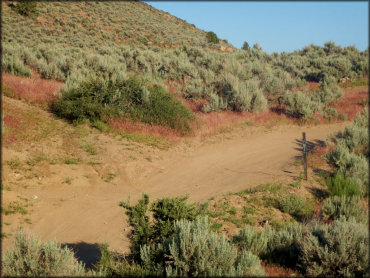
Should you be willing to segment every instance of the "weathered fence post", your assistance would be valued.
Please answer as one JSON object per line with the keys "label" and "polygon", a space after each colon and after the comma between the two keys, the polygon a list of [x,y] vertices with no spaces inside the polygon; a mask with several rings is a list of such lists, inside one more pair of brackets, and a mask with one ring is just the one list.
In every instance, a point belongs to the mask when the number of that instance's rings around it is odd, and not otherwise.
{"label": "weathered fence post", "polygon": [[303,151],[304,167],[304,179],[307,180],[307,164],[306,149],[306,134],[307,133],[303,132]]}

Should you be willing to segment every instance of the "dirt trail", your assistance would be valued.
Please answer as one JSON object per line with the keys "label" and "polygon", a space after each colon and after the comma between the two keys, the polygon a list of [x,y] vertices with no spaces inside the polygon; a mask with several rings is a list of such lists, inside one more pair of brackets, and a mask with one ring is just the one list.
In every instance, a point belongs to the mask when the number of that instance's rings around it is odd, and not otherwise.
{"label": "dirt trail", "polygon": [[[244,131],[247,135],[234,137],[235,139],[222,140],[211,144],[199,144],[182,150],[178,148],[156,153],[152,163],[130,162],[119,141],[106,135],[99,135],[105,143],[102,158],[103,165],[49,165],[48,171],[61,174],[65,172],[73,178],[72,184],[61,183],[58,175],[44,178],[43,186],[33,182],[26,188],[20,188],[15,191],[3,191],[3,201],[9,195],[19,194],[32,200],[31,224],[26,226],[45,240],[56,237],[58,241],[64,243],[86,245],[88,252],[94,252],[94,244],[107,242],[111,248],[119,252],[128,251],[129,242],[127,238],[128,229],[123,211],[117,204],[121,201],[130,198],[133,203],[145,192],[149,194],[152,200],[161,196],[172,196],[188,194],[191,201],[204,201],[213,196],[231,191],[238,191],[257,184],[285,179],[289,176],[298,176],[299,172],[294,165],[295,157],[301,154],[297,140],[301,139],[302,131],[307,131],[307,140],[314,142],[326,139],[327,135],[343,128],[347,123],[308,127],[290,126],[280,126],[269,129],[262,127],[245,127]],[[105,168],[113,169],[117,176],[112,183],[105,183],[99,175]],[[10,246],[12,238],[8,238],[3,241],[3,250]],[[7,157],[7,149],[3,149],[3,156]],[[38,199],[31,199],[36,194]]]}
{"label": "dirt trail", "polygon": [[253,185],[269,182],[289,176],[296,176],[300,173],[290,173],[297,156],[301,155],[301,144],[302,132],[306,131],[308,137],[307,140],[315,144],[325,140],[328,134],[342,128],[344,124],[334,124],[329,126],[328,125],[312,127],[282,126],[268,132],[259,132],[242,139],[232,140],[204,147],[195,154],[188,157],[179,158],[174,161],[168,161],[165,165],[165,172],[157,174],[147,180],[141,188],[153,197],[189,194],[190,200],[197,201],[204,201],[212,196],[231,191],[237,191]]}

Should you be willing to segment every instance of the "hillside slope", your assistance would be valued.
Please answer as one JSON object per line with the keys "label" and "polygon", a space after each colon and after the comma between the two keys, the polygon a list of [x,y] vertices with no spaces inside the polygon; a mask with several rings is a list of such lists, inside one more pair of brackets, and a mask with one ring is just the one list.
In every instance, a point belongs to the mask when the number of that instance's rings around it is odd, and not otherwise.
{"label": "hillside slope", "polygon": [[[102,44],[113,44],[158,45],[170,47],[181,45],[198,46],[205,47],[209,46],[206,37],[206,32],[197,28],[193,25],[162,11],[157,10],[145,3],[138,1],[114,1],[110,2],[100,1],[81,1],[77,2],[59,1],[37,2],[38,16],[33,19],[19,15],[3,2],[2,24],[3,28],[2,35],[7,40],[31,43],[36,44],[53,42],[64,46],[87,47],[92,47]],[[40,38],[36,41],[29,41],[34,34]],[[233,47],[222,40],[220,45]],[[18,32],[13,32],[15,25]]]}

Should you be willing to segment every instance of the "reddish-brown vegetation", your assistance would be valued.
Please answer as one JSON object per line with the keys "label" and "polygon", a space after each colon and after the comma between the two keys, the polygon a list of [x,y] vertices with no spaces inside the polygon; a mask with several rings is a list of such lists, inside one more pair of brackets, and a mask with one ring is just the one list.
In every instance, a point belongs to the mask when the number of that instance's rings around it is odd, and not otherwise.
{"label": "reddish-brown vegetation", "polygon": [[313,91],[320,89],[319,88],[319,83],[317,82],[308,82],[309,84],[309,89]]}
{"label": "reddish-brown vegetation", "polygon": [[327,146],[324,142],[322,145],[316,145],[312,151],[308,153],[307,157],[308,163],[309,166],[315,169],[320,169],[325,168],[326,164],[324,160],[323,162],[322,156],[326,154],[327,152]]}
{"label": "reddish-brown vegetation", "polygon": [[345,93],[341,99],[332,106],[334,108],[338,111],[338,115],[340,113],[345,114],[348,116],[348,120],[352,120],[356,117],[357,113],[359,113],[364,109],[364,105],[360,104],[364,100],[369,99],[368,87],[366,86],[359,86],[361,87],[350,88],[344,89]]}
{"label": "reddish-brown vegetation", "polygon": [[168,89],[171,94],[172,94],[178,91],[180,87],[182,87],[181,81],[175,80],[166,80],[165,79],[164,84]]}
{"label": "reddish-brown vegetation", "polygon": [[246,123],[252,124],[269,125],[281,123],[297,123],[298,121],[292,118],[289,118],[285,115],[278,112],[275,107],[270,107],[268,111],[264,112],[255,113],[249,112],[240,112],[226,111],[210,113],[195,113],[200,121],[200,129],[198,129],[198,133],[202,133],[202,134],[214,131],[220,128],[225,127],[231,124]]}
{"label": "reddish-brown vegetation", "polygon": [[21,120],[18,119],[10,115],[5,115],[3,118],[4,125],[7,127],[11,127],[15,128],[20,126],[22,124]]}
{"label": "reddish-brown vegetation", "polygon": [[59,90],[63,83],[58,81],[52,80],[48,80],[41,78],[38,74],[33,74],[33,78],[22,77],[13,75],[6,73],[2,73],[2,83],[10,89],[13,93],[13,97],[20,99],[24,99],[30,103],[42,106],[45,106],[49,103],[53,101],[57,98],[57,94]]}
{"label": "reddish-brown vegetation", "polygon": [[125,118],[120,119],[111,119],[109,122],[110,127],[116,130],[123,131],[130,133],[143,134],[150,134],[158,137],[162,136],[170,140],[174,140],[182,135],[178,132],[169,128],[162,126],[147,124],[129,119]]}
{"label": "reddish-brown vegetation", "polygon": [[291,269],[279,266],[273,265],[267,265],[267,263],[266,262],[262,262],[262,266],[265,271],[269,277],[287,277],[293,274],[297,275],[298,274],[297,271],[295,271]]}

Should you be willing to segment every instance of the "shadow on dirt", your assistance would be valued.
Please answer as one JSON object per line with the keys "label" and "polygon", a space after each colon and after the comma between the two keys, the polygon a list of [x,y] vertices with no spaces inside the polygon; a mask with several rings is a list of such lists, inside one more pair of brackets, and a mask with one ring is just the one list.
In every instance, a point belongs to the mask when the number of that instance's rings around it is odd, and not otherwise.
{"label": "shadow on dirt", "polygon": [[311,192],[310,193],[314,195],[317,199],[322,200],[326,199],[328,196],[329,198],[329,196],[328,192],[322,189],[312,187],[307,189]]}
{"label": "shadow on dirt", "polygon": [[[323,147],[326,145],[325,141],[324,141],[316,139],[312,141],[306,141],[306,151],[307,153],[312,152],[315,148],[316,147]],[[300,155],[295,156],[296,161],[297,160],[302,158],[303,156],[303,140],[301,139],[295,139],[294,143],[299,147],[293,148],[301,153],[300,154]]]}
{"label": "shadow on dirt", "polygon": [[67,243],[61,244],[63,248],[66,247],[73,250],[78,261],[84,263],[86,268],[90,269],[96,264],[100,261],[101,253],[100,248],[101,244],[94,243],[94,244],[83,242],[79,242],[77,243]]}

